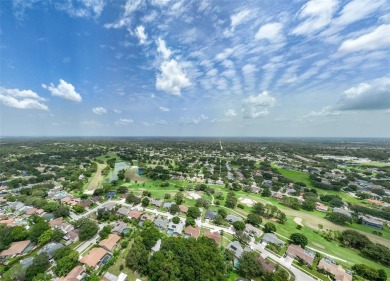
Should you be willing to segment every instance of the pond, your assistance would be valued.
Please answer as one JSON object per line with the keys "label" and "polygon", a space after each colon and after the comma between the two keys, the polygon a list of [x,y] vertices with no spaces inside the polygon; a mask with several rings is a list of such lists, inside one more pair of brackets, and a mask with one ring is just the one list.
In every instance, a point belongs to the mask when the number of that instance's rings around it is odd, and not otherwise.
{"label": "pond", "polygon": [[107,178],[103,181],[106,183],[108,183],[115,180],[118,180],[118,176],[117,175],[120,170],[124,169],[126,170],[132,166],[125,162],[118,162],[116,163],[115,164],[114,169],[109,173]]}

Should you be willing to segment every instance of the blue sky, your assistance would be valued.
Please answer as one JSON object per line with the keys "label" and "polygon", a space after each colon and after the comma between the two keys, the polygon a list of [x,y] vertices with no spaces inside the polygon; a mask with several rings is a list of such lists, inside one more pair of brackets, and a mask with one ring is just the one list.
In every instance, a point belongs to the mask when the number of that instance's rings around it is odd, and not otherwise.
{"label": "blue sky", "polygon": [[152,0],[148,1],[70,0],[59,1],[5,0],[0,3],[0,136],[267,136],[324,137],[390,137],[390,5],[388,0],[368,0],[266,1]]}

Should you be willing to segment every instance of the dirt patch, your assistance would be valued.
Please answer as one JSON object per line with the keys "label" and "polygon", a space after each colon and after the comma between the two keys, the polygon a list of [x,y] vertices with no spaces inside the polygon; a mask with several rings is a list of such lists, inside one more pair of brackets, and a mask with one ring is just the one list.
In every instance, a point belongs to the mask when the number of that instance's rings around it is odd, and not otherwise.
{"label": "dirt patch", "polygon": [[193,192],[189,192],[186,197],[190,199],[193,199],[197,200],[198,199],[202,197],[198,194]]}
{"label": "dirt patch", "polygon": [[93,191],[98,188],[103,178],[101,172],[107,165],[105,164],[97,163],[97,171],[96,171],[88,185],[87,189]]}
{"label": "dirt patch", "polygon": [[325,249],[325,245],[324,247],[323,245],[316,242],[312,242],[313,246],[314,246],[321,249]]}
{"label": "dirt patch", "polygon": [[126,170],[125,175],[126,180],[130,180],[130,182],[144,183],[146,181],[145,178],[141,177],[138,173],[138,168],[132,167],[130,169]]}
{"label": "dirt patch", "polygon": [[255,202],[254,200],[247,198],[240,197],[239,200],[239,202],[248,206],[248,207],[252,207]]}
{"label": "dirt patch", "polygon": [[294,222],[298,225],[299,225],[303,226],[302,222],[302,218],[298,217],[296,217],[295,219],[294,217]]}

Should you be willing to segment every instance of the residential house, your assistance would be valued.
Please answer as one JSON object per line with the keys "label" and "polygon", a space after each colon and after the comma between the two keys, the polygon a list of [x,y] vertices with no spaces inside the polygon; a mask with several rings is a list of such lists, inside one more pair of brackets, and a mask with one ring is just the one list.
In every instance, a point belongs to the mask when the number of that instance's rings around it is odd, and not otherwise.
{"label": "residential house", "polygon": [[30,257],[32,256],[25,258],[19,261],[19,262],[22,266],[24,270],[25,269],[31,265],[34,259],[34,257]]}
{"label": "residential house", "polygon": [[286,252],[286,254],[293,258],[295,258],[297,257],[304,261],[308,266],[312,266],[313,263],[315,258],[315,252],[303,248],[299,245],[297,245],[291,244],[288,248]]}
{"label": "residential house", "polygon": [[167,228],[169,221],[168,219],[164,219],[159,218],[155,219],[154,223],[156,227],[162,230],[165,230]]}
{"label": "residential house", "polygon": [[74,229],[65,234],[64,238],[62,238],[70,243],[75,242],[79,240],[79,236],[80,230],[78,229]]}
{"label": "residential house", "polygon": [[262,268],[265,272],[270,273],[274,272],[276,269],[275,265],[271,262],[267,261],[260,255],[259,254],[258,259],[260,264]]}
{"label": "residential house", "polygon": [[148,220],[152,222],[155,218],[155,216],[151,214],[144,213],[144,215],[143,213],[140,219],[141,221],[145,221]]}
{"label": "residential house", "polygon": [[64,247],[64,245],[60,243],[55,242],[51,242],[51,243],[46,244],[42,249],[38,251],[38,255],[39,254],[44,252],[45,253],[49,256],[50,260],[54,255],[56,251]]}
{"label": "residential house", "polygon": [[184,205],[179,205],[179,209],[181,213],[187,213],[188,211],[188,207]]}
{"label": "residential house", "polygon": [[185,225],[183,224],[185,223],[180,222],[177,224],[176,224],[172,222],[170,224],[169,222],[168,229],[168,234],[179,235],[181,235],[183,231]]}
{"label": "residential house", "polygon": [[217,213],[216,211],[206,210],[205,217],[205,219],[209,219],[210,220],[214,219],[217,214]]}
{"label": "residential house", "polygon": [[316,202],[316,210],[321,212],[326,213],[328,210],[328,206],[325,205],[319,202]]}
{"label": "residential house", "polygon": [[379,229],[383,229],[383,223],[380,221],[371,217],[365,216],[361,215],[363,216],[359,216],[359,219],[362,219],[362,224],[365,225],[375,228]]}
{"label": "residential house", "polygon": [[185,238],[186,237],[192,237],[197,239],[200,235],[200,230],[202,230],[198,227],[187,226],[184,231]]}
{"label": "residential house", "polygon": [[347,216],[350,218],[352,218],[352,216],[351,212],[343,208],[339,208],[335,207],[334,209],[333,207],[333,212],[334,212],[346,215]]}
{"label": "residential house", "polygon": [[93,202],[89,199],[85,200],[83,200],[79,203],[80,207],[81,205],[84,209],[87,208],[93,204]]}
{"label": "residential house", "polygon": [[329,259],[324,257],[320,261],[317,267],[319,270],[323,270],[329,274],[333,277],[335,281],[352,281],[352,275],[347,272],[341,265],[338,265],[333,261]]}
{"label": "residential house", "polygon": [[174,202],[165,202],[163,205],[163,207],[169,210],[173,204],[177,204]]}
{"label": "residential house", "polygon": [[108,251],[112,252],[115,247],[117,244],[117,243],[121,238],[119,235],[115,234],[109,234],[108,238],[105,239],[100,241],[99,244],[100,246]]}
{"label": "residential house", "polygon": [[63,217],[59,217],[59,218],[54,219],[50,221],[49,220],[49,224],[51,228],[56,228],[60,226],[58,225],[61,225],[64,221]]}
{"label": "residential house", "polygon": [[235,215],[229,214],[230,215],[227,215],[226,219],[229,223],[233,224],[232,223],[239,221],[243,221],[244,220],[240,217]]}
{"label": "residential house", "polygon": [[384,204],[384,203],[378,200],[372,199],[366,199],[365,201],[370,204],[376,206],[382,207]]}
{"label": "residential house", "polygon": [[244,231],[250,236],[255,237],[259,237],[264,233],[259,229],[250,224],[246,224],[245,226],[246,226]]}
{"label": "residential house", "polygon": [[241,256],[244,250],[241,245],[238,241],[234,241],[230,243],[226,246],[226,249],[233,251],[236,258],[239,259]]}
{"label": "residential house", "polygon": [[121,207],[115,212],[119,215],[123,217],[127,217],[130,211],[130,209],[125,207]]}
{"label": "residential house", "polygon": [[221,236],[219,232],[216,232],[204,231],[204,236],[208,237],[209,238],[214,240],[217,244],[217,245],[221,245]]}
{"label": "residential house", "polygon": [[149,203],[151,204],[149,205],[152,205],[158,208],[159,208],[163,205],[164,201],[161,199],[155,199],[151,198]]}
{"label": "residential house", "polygon": [[114,209],[115,209],[117,204],[114,202],[109,202],[105,204],[103,208],[105,211],[110,211]]}
{"label": "residential house", "polygon": [[139,217],[140,219],[142,213],[140,211],[136,210],[131,210],[128,214],[128,216],[129,218],[139,220]]}
{"label": "residential house", "polygon": [[23,240],[25,241],[20,241],[11,243],[10,247],[7,249],[0,252],[0,258],[3,258],[16,256],[21,255],[26,253],[32,248],[31,241],[29,240]]}
{"label": "residential house", "polygon": [[275,192],[277,193],[274,193],[273,197],[276,199],[281,200],[283,198],[283,194],[279,192]]}
{"label": "residential house", "polygon": [[285,242],[279,239],[275,234],[271,233],[266,233],[262,238],[262,243],[266,243],[266,244],[270,243],[278,245],[284,248]]}
{"label": "residential house", "polygon": [[99,268],[102,264],[105,261],[111,257],[110,253],[106,250],[102,248],[92,248],[87,255],[86,255],[79,261],[82,263],[95,269]]}
{"label": "residential house", "polygon": [[60,278],[59,281],[78,281],[83,280],[84,277],[86,272],[83,266],[77,266],[71,270],[66,276]]}
{"label": "residential house", "polygon": [[73,230],[74,230],[74,226],[71,224],[67,222],[64,222],[60,224],[56,227],[62,230],[65,234]]}
{"label": "residential house", "polygon": [[120,221],[114,224],[112,229],[111,232],[119,234],[121,234],[127,229],[128,229],[127,223]]}

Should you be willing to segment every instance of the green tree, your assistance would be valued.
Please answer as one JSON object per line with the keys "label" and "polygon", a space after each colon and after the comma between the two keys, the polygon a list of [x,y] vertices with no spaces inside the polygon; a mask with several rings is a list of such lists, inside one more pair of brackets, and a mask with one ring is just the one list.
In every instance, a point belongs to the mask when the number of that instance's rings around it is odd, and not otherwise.
{"label": "green tree", "polygon": [[143,274],[147,273],[147,267],[149,255],[149,251],[145,248],[145,245],[140,241],[138,240],[134,242],[134,243],[126,258],[126,265],[131,269],[134,271],[137,271]]}
{"label": "green tree", "polygon": [[292,235],[291,233],[290,239],[293,244],[300,245],[303,249],[308,244],[308,240],[306,236],[300,233],[293,233]]}
{"label": "green tree", "polygon": [[257,226],[261,225],[262,221],[262,220],[261,216],[260,216],[256,214],[248,214],[246,222],[252,225]]}
{"label": "green tree", "polygon": [[57,228],[55,229],[54,229],[53,233],[52,238],[54,241],[59,242],[63,239],[64,235],[64,233],[61,229]]}
{"label": "green tree", "polygon": [[240,266],[239,265],[238,271],[239,275],[245,278],[256,279],[263,275],[263,270],[258,260],[258,253],[254,252],[243,252],[243,253],[239,260]]}
{"label": "green tree", "polygon": [[73,250],[69,252],[69,254],[65,256],[58,260],[57,259],[57,264],[55,268],[54,269],[55,274],[58,276],[62,276],[66,275],[77,265],[79,257],[79,253],[77,251]]}
{"label": "green tree", "polygon": [[180,266],[177,260],[172,257],[173,253],[171,252],[158,252],[153,255],[149,264],[148,265],[149,279],[152,281],[177,281],[182,280],[178,277],[180,277]]}
{"label": "green tree", "polygon": [[121,186],[117,188],[117,192],[121,194],[124,194],[128,192],[128,187],[124,186]]}
{"label": "green tree", "polygon": [[245,223],[241,221],[237,221],[232,224],[235,230],[237,231],[241,231],[245,229]]}
{"label": "green tree", "polygon": [[153,225],[148,226],[150,227],[146,227],[141,231],[140,236],[141,238],[142,236],[142,242],[146,249],[149,250],[153,247],[161,236],[160,231]]}
{"label": "green tree", "polygon": [[271,223],[272,222],[268,222],[264,224],[264,232],[267,233],[272,233],[276,231],[276,227],[275,224]]}
{"label": "green tree", "polygon": [[60,205],[54,210],[53,214],[55,218],[62,217],[68,217],[70,214],[69,207],[64,205]]}
{"label": "green tree", "polygon": [[184,202],[184,196],[182,192],[177,192],[175,195],[175,202],[178,206],[179,205],[183,202]]}
{"label": "green tree", "polygon": [[53,280],[52,277],[52,275],[50,274],[39,273],[38,275],[34,277],[32,281],[49,281]]}
{"label": "green tree", "polygon": [[10,269],[4,273],[1,280],[4,281],[20,281],[24,280],[24,275],[25,277],[26,270],[21,263],[15,263]]}
{"label": "green tree", "polygon": [[178,224],[180,222],[180,218],[176,216],[172,218],[172,222],[176,224]]}
{"label": "green tree", "polygon": [[77,205],[73,207],[74,212],[78,214],[79,214],[83,213],[85,209],[84,208],[84,207],[80,205]]}
{"label": "green tree", "polygon": [[263,215],[265,211],[265,207],[264,204],[258,202],[256,203],[252,206],[252,210],[254,214],[261,215]]}
{"label": "green tree", "polygon": [[40,235],[38,239],[39,244],[43,245],[51,241],[53,237],[54,231],[51,229],[49,229],[47,230]]}
{"label": "green tree", "polygon": [[37,243],[40,236],[46,231],[50,229],[48,222],[47,222],[42,219],[43,220],[40,220],[36,223],[31,226],[29,230],[29,239],[33,242]]}
{"label": "green tree", "polygon": [[12,228],[11,236],[13,241],[18,241],[25,240],[28,236],[28,232],[24,226],[16,226]]}
{"label": "green tree", "polygon": [[308,199],[307,197],[302,205],[302,208],[308,211],[312,211],[315,210],[316,206],[317,199],[316,201],[316,199],[312,197],[308,197]]}
{"label": "green tree", "polygon": [[109,225],[107,225],[103,227],[102,230],[99,231],[100,240],[101,239],[106,239],[109,235],[111,233],[112,227]]}
{"label": "green tree", "polygon": [[87,240],[95,236],[97,233],[99,229],[97,223],[87,218],[83,218],[77,221],[76,220],[75,227],[78,228],[80,230],[79,237],[80,240],[83,241]]}
{"label": "green tree", "polygon": [[367,280],[374,281],[386,281],[387,279],[387,275],[384,270],[381,269],[381,270],[376,269],[364,264],[355,264],[351,269],[355,271],[355,273],[364,278]]}
{"label": "green tree", "polygon": [[46,253],[42,253],[40,254],[34,258],[31,265],[27,268],[26,272],[26,276],[25,276],[27,281],[32,281],[34,277],[38,275],[40,273],[45,273],[48,268],[50,267],[50,263],[48,255]]}
{"label": "green tree", "polygon": [[169,210],[171,214],[175,214],[179,213],[180,209],[178,205],[176,204],[172,204]]}
{"label": "green tree", "polygon": [[329,212],[326,216],[327,219],[332,222],[339,225],[345,225],[346,223],[350,223],[352,222],[350,217],[346,215],[340,213],[332,212],[330,214]]}
{"label": "green tree", "polygon": [[218,209],[218,214],[224,219],[226,219],[227,215],[227,211],[225,209],[221,208]]}
{"label": "green tree", "polygon": [[149,205],[150,201],[147,197],[144,197],[142,200],[142,205],[143,207],[147,207]]}
{"label": "green tree", "polygon": [[189,207],[186,215],[187,217],[191,217],[191,218],[195,219],[201,216],[201,212],[200,212],[199,208],[195,207]]}
{"label": "green tree", "polygon": [[185,225],[187,226],[192,225],[190,226],[195,226],[196,224],[196,223],[195,219],[191,217],[187,217],[186,222],[185,220]]}

